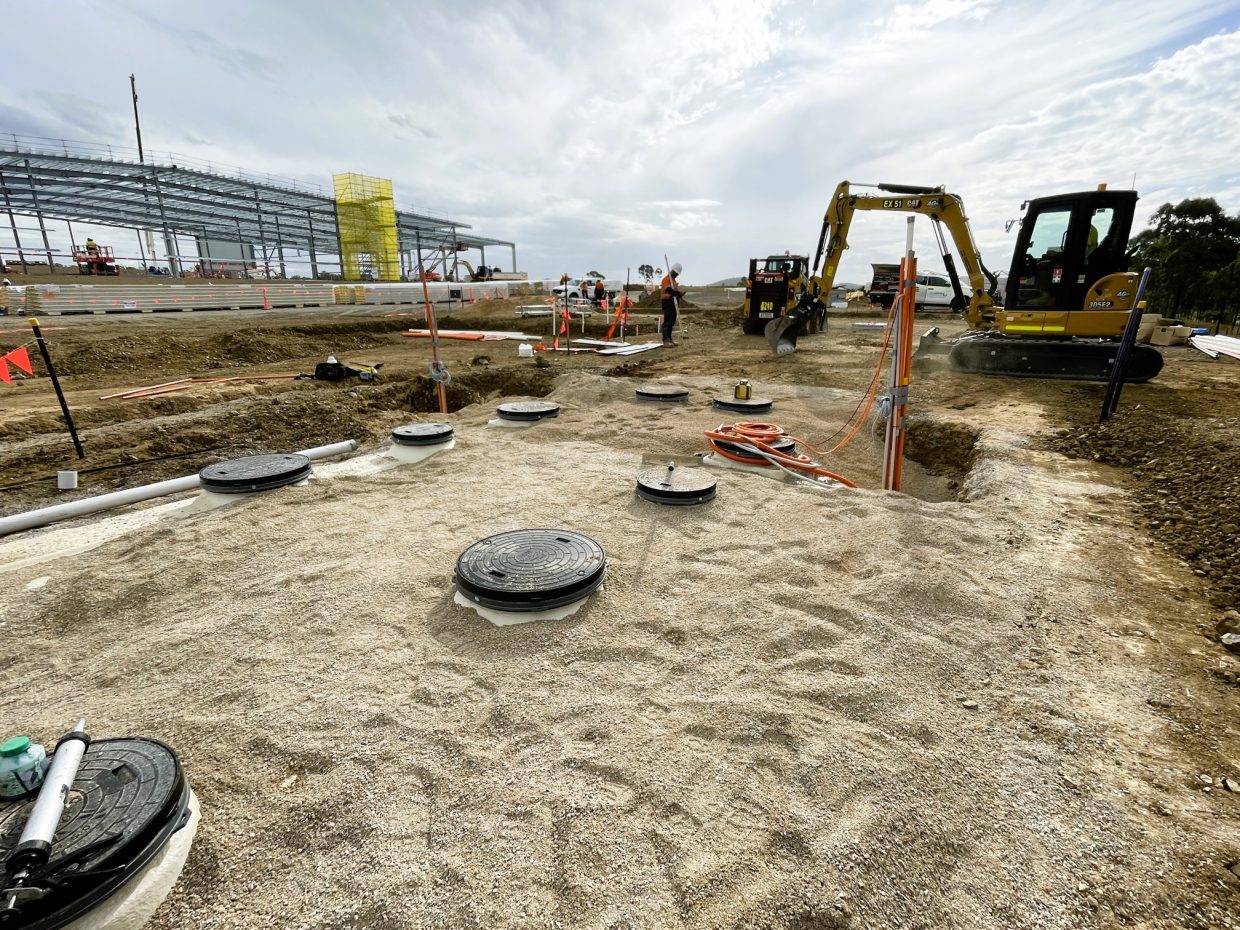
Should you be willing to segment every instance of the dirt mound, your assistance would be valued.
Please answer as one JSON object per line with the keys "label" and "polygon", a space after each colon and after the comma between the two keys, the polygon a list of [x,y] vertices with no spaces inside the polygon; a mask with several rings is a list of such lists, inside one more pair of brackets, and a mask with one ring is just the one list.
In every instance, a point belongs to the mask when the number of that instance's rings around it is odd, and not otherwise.
{"label": "dirt mound", "polygon": [[[660,291],[655,290],[646,294],[636,301],[635,306],[639,309],[652,309],[657,310],[661,308],[661,302]],[[682,298],[679,302],[680,309],[693,309],[697,306],[688,300]]]}
{"label": "dirt mound", "polygon": [[1133,405],[1106,422],[1065,429],[1050,445],[1061,453],[1125,469],[1136,485],[1136,502],[1155,537],[1192,566],[1195,574],[1210,581],[1212,600],[1221,607],[1240,607],[1240,476],[1235,465],[1240,459],[1239,417],[1186,418]]}
{"label": "dirt mound", "polygon": [[267,364],[291,359],[333,354],[339,356],[389,343],[391,334],[409,327],[407,321],[396,319],[370,319],[345,323],[329,322],[277,327],[238,325],[237,329],[197,336],[187,332],[140,332],[103,339],[84,334],[58,334],[52,346],[58,373],[64,375],[94,375],[141,370],[164,372],[200,371],[244,364]]}

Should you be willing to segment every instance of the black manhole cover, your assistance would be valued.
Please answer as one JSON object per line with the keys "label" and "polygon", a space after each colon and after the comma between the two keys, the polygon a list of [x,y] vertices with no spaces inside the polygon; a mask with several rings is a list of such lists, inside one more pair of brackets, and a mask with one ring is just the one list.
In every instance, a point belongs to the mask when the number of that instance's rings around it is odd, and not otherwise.
{"label": "black manhole cover", "polygon": [[[187,819],[190,790],[174,751],[159,741],[139,738],[93,740],[86,749],[71,788],[66,795],[64,812],[57,826],[49,871],[40,875],[37,884],[51,886],[45,897],[21,902],[20,927],[63,927],[114,893],[145,866],[166,844]],[[34,801],[0,802],[0,862],[17,846]]]}
{"label": "black manhole cover", "polygon": [[454,432],[451,424],[443,423],[416,423],[399,426],[391,431],[391,437],[395,444],[405,446],[425,446],[442,444],[447,442],[453,438]]}
{"label": "black manhole cover", "polygon": [[558,417],[560,410],[560,405],[550,401],[534,400],[503,402],[497,408],[497,413],[503,419],[519,421],[535,421],[547,418]]}
{"label": "black manhole cover", "polygon": [[703,503],[713,499],[716,494],[716,481],[701,469],[670,465],[666,467],[647,467],[638,474],[636,492],[643,499],[662,504],[677,505],[691,505]]}
{"label": "black manhole cover", "polygon": [[472,545],[458,558],[455,579],[458,590],[467,598],[481,605],[503,611],[541,611],[565,605],[584,598],[603,583],[607,565],[604,550],[596,541],[580,533],[555,529],[528,529],[507,532],[486,538]]}
{"label": "black manhole cover", "polygon": [[[750,458],[758,457],[756,452],[746,444],[717,440],[713,442],[719,449]],[[796,440],[786,437],[765,444],[770,448],[783,454],[791,456],[795,454]]]}
{"label": "black manhole cover", "polygon": [[687,402],[689,397],[689,390],[683,387],[671,385],[655,385],[642,386],[635,389],[636,399],[640,401],[671,402]]}
{"label": "black manhole cover", "polygon": [[773,407],[773,401],[768,399],[752,398],[743,400],[732,397],[717,397],[712,401],[716,407],[749,413],[767,412]]}
{"label": "black manhole cover", "polygon": [[300,454],[289,453],[285,454],[264,454],[249,456],[210,465],[201,470],[199,474],[201,485],[204,489],[221,493],[245,493],[271,489],[293,484],[310,477],[312,469],[310,459]]}

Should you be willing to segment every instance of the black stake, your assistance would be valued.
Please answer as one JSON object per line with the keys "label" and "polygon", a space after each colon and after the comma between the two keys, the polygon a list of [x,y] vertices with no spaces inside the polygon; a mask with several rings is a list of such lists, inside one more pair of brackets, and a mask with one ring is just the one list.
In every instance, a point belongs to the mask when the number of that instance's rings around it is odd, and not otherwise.
{"label": "black stake", "polygon": [[1141,306],[1152,270],[1147,266],[1143,271],[1136,292],[1132,309],[1119,345],[1116,352],[1116,356],[1101,410],[1099,422],[1104,422],[1109,416],[1117,411],[1124,382],[1124,371],[1128,355],[1136,341],[1136,336],[1142,314]]}
{"label": "black stake", "polygon": [[37,341],[41,355],[50,377],[72,440],[79,459],[85,459],[85,454],[62,390],[55,372],[51,358],[38,322],[37,318],[30,318],[29,321]]}

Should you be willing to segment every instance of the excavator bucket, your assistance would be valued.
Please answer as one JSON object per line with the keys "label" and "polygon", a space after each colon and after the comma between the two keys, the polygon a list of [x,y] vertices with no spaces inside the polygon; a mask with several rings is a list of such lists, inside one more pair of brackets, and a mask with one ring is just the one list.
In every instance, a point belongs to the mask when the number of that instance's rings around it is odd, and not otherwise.
{"label": "excavator bucket", "polygon": [[932,363],[938,361],[946,362],[954,343],[941,339],[939,327],[935,326],[928,330],[922,335],[912,359],[914,363]]}
{"label": "excavator bucket", "polygon": [[776,356],[783,356],[796,351],[797,340],[801,333],[804,322],[803,318],[790,314],[785,316],[780,316],[769,321],[765,329],[765,335],[769,345]]}

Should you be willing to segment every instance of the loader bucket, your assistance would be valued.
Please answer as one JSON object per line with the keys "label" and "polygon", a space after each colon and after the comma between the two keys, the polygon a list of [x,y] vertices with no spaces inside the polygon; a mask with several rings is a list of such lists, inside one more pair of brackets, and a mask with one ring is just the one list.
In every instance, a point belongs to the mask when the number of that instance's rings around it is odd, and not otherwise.
{"label": "loader bucket", "polygon": [[826,310],[820,299],[814,294],[802,293],[797,303],[788,309],[783,316],[772,319],[765,328],[765,336],[776,356],[783,356],[796,351],[798,337],[814,331],[815,322]]}

